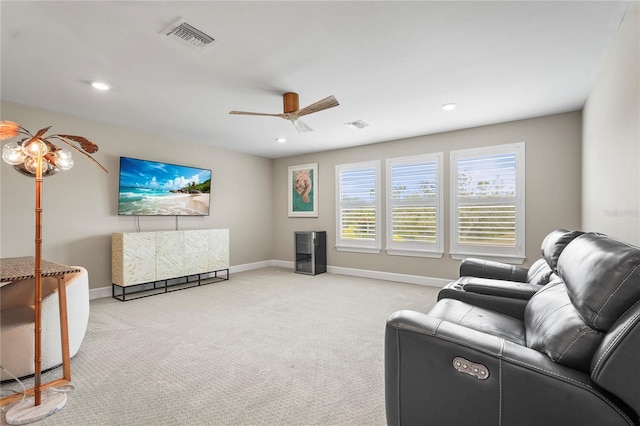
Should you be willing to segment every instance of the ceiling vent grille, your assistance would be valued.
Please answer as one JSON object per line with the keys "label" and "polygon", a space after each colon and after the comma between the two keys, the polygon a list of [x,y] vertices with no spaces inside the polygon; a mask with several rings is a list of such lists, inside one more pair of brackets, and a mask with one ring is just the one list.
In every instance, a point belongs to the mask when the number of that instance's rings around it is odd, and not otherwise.
{"label": "ceiling vent grille", "polygon": [[344,123],[346,127],[347,126],[356,129],[363,129],[370,126],[370,125],[362,120],[357,120],[355,121]]}
{"label": "ceiling vent grille", "polygon": [[182,17],[165,29],[162,33],[163,34],[195,50],[201,50],[215,41],[215,39],[185,22],[185,21]]}

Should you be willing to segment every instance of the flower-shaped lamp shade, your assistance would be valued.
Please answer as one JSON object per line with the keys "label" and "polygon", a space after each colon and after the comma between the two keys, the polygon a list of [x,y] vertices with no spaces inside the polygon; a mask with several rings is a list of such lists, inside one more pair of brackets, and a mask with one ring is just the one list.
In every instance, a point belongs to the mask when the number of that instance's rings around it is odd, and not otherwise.
{"label": "flower-shaped lamp shade", "polygon": [[49,148],[45,142],[38,138],[33,138],[26,142],[22,142],[22,149],[25,154],[29,157],[39,157],[37,156],[43,157],[49,152]]}
{"label": "flower-shaped lamp shade", "polygon": [[16,142],[10,142],[3,146],[2,154],[2,158],[7,164],[14,165],[22,164],[26,158],[21,146]]}
{"label": "flower-shaped lamp shade", "polygon": [[58,149],[53,155],[55,162],[56,166],[62,170],[68,170],[73,167],[74,163],[71,152],[65,149]]}
{"label": "flower-shaped lamp shade", "polygon": [[79,136],[57,134],[44,136],[51,126],[44,128],[32,134],[17,123],[10,121],[0,121],[0,141],[21,135],[25,136],[21,141],[8,143],[3,146],[2,157],[5,162],[13,166],[18,171],[28,176],[35,176],[38,156],[42,159],[42,176],[48,176],[54,174],[61,170],[68,170],[75,164],[70,151],[57,146],[52,142],[56,140],[65,144],[88,158],[104,171],[108,171],[88,154],[98,151],[98,146],[86,138]]}

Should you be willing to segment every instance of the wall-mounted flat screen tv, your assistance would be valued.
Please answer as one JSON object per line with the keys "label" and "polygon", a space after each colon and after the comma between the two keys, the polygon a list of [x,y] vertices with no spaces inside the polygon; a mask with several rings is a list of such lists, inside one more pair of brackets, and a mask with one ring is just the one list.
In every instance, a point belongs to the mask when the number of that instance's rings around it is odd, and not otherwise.
{"label": "wall-mounted flat screen tv", "polygon": [[125,157],[120,157],[119,189],[118,198],[118,215],[153,216],[204,216],[209,215],[212,171],[206,169]]}

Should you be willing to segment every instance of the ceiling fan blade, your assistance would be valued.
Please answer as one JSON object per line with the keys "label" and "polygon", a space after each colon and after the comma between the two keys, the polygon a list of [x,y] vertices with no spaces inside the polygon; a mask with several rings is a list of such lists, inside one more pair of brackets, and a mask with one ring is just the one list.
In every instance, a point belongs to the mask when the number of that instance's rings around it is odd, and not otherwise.
{"label": "ceiling fan blade", "polygon": [[299,117],[313,113],[325,110],[339,105],[337,99],[332,95],[319,101],[291,113],[290,114],[296,117]]}
{"label": "ceiling fan blade", "polygon": [[305,132],[310,132],[314,130],[301,120],[299,119],[291,119],[292,122],[294,126],[300,133]]}
{"label": "ceiling fan blade", "polygon": [[237,111],[230,111],[229,114],[244,115],[263,116],[268,116],[283,117],[283,114],[277,114],[263,113],[255,112]]}

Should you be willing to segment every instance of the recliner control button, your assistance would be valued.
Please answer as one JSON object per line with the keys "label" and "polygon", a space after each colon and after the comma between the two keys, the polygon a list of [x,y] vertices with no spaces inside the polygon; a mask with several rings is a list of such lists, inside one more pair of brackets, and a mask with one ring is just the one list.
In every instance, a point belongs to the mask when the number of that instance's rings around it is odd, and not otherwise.
{"label": "recliner control button", "polygon": [[489,375],[489,371],[487,367],[481,364],[475,363],[465,359],[461,357],[456,357],[453,361],[453,365],[455,369],[459,372],[463,373],[468,374],[480,380],[488,379]]}

